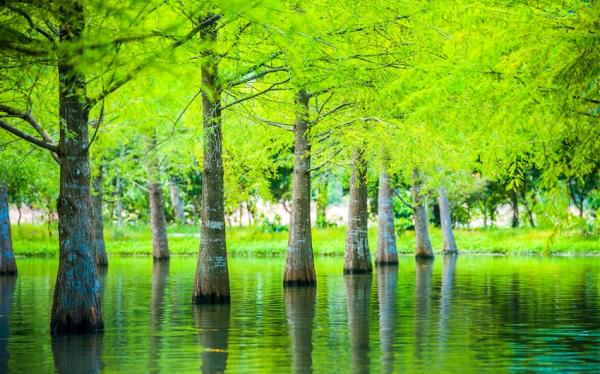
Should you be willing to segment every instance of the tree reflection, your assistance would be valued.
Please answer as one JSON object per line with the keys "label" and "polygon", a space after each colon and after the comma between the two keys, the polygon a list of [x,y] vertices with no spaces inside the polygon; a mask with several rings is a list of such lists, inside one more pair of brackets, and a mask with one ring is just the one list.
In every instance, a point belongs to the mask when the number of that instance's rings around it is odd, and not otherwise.
{"label": "tree reflection", "polygon": [[312,373],[312,330],[315,313],[316,291],[316,287],[285,287],[284,292],[286,314],[290,336],[292,341],[293,366],[295,373]]}
{"label": "tree reflection", "polygon": [[164,316],[164,299],[169,271],[169,261],[153,261],[152,278],[151,301],[151,330],[150,345],[149,372],[160,372],[157,361],[158,361],[161,347],[161,326]]}
{"label": "tree reflection", "polygon": [[416,259],[415,305],[415,316],[414,343],[415,357],[420,361],[426,348],[424,346],[427,340],[425,336],[429,329],[430,321],[430,299],[433,259]]}
{"label": "tree reflection", "polygon": [[17,279],[16,275],[7,275],[5,276],[0,276],[0,373],[8,373],[8,363],[10,355],[8,350],[9,334],[10,336],[9,325],[12,306],[12,301]]}
{"label": "tree reflection", "polygon": [[444,346],[448,338],[448,330],[450,318],[450,311],[452,299],[452,291],[454,280],[454,276],[457,258],[457,255],[445,255],[443,259],[443,265],[442,282],[440,306],[440,344]]}
{"label": "tree reflection", "polygon": [[393,373],[394,361],[394,340],[396,320],[396,290],[398,271],[398,266],[381,266],[377,268],[377,278],[379,305],[380,344],[381,348],[381,355],[382,373]]}
{"label": "tree reflection", "polygon": [[199,330],[199,339],[203,348],[202,359],[202,373],[224,373],[227,361],[227,351],[230,317],[230,304],[198,304],[194,306],[194,313],[196,326]]}
{"label": "tree reflection", "polygon": [[51,342],[55,366],[58,373],[99,373],[102,368],[102,364],[101,357],[102,353],[103,335],[100,333],[96,334],[53,336]]}
{"label": "tree reflection", "polygon": [[345,282],[347,295],[348,311],[349,329],[352,359],[352,364],[353,372],[369,372],[369,308],[372,276],[369,274],[357,274],[355,275],[349,275],[345,276]]}

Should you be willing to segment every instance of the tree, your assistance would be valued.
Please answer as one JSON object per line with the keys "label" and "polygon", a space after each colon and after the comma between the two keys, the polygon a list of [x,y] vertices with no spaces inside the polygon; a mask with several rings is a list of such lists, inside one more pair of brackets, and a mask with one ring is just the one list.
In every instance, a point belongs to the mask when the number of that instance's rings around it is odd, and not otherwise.
{"label": "tree", "polygon": [[413,178],[412,195],[414,203],[414,218],[416,242],[415,256],[418,258],[433,258],[434,256],[429,233],[427,211],[425,204],[427,203],[422,193],[423,185],[423,175],[416,169],[413,170]]}
{"label": "tree", "polygon": [[376,265],[393,265],[398,263],[398,257],[396,247],[396,238],[395,236],[393,200],[392,189],[390,183],[390,178],[385,169],[382,169],[379,175],[378,202],[378,233],[376,259]]}
{"label": "tree", "polygon": [[8,191],[7,186],[0,184],[0,275],[15,275],[17,272],[16,262],[14,252],[12,246],[12,240],[10,222],[8,200]]}
{"label": "tree", "polygon": [[444,254],[458,254],[457,248],[452,227],[450,204],[447,195],[445,187],[440,187],[438,191],[438,196],[440,215],[441,224],[444,246],[443,250]]}

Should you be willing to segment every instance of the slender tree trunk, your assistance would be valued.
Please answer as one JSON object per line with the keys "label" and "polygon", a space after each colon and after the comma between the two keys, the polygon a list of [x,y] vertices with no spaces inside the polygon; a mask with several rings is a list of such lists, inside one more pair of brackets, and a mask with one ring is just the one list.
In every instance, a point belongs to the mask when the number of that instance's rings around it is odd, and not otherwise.
{"label": "slender tree trunk", "polygon": [[370,364],[369,355],[369,315],[370,297],[372,278],[371,274],[358,274],[344,277],[347,295],[348,320],[353,373],[368,373]]}
{"label": "slender tree trunk", "polygon": [[172,178],[169,182],[169,186],[171,201],[172,202],[174,215],[177,223],[181,224],[185,223],[185,218],[183,204],[182,200],[180,196],[179,189],[175,181]]}
{"label": "slender tree trunk", "polygon": [[372,265],[368,242],[368,234],[367,185],[366,181],[367,167],[364,157],[363,151],[355,149],[353,153],[353,167],[350,185],[350,195],[348,225],[347,229],[344,270],[344,274],[365,273],[372,273]]}
{"label": "slender tree trunk", "polygon": [[[218,77],[218,58],[214,50],[210,49],[205,53],[206,61],[202,66],[202,95],[204,139],[203,150],[204,154],[202,183],[201,228],[201,245],[196,272],[193,299],[193,303],[230,303],[230,293],[226,246],[224,203],[223,166],[222,157],[221,105],[221,90]],[[217,26],[214,22],[203,28],[200,35],[202,41],[212,47],[217,39]],[[208,19],[213,15],[206,15]]]}
{"label": "slender tree trunk", "polygon": [[299,108],[294,129],[294,166],[291,219],[284,277],[284,285],[290,286],[295,285],[316,285],[316,279],[313,256],[311,232],[310,209],[311,190],[310,169],[311,160],[310,155],[308,113],[309,96],[305,90],[299,90],[296,99],[296,104]]}
{"label": "slender tree trunk", "polygon": [[390,179],[385,170],[382,170],[379,176],[378,205],[378,235],[376,259],[376,265],[394,265],[398,263],[398,258],[396,244],[394,221],[394,215],[392,195],[392,190],[390,184]]}
{"label": "slender tree trunk", "polygon": [[377,269],[377,280],[379,307],[379,327],[381,358],[381,373],[390,373],[394,372],[394,345],[397,316],[396,305],[398,265],[389,264],[390,266],[381,267]]}
{"label": "slender tree trunk", "polygon": [[413,181],[412,192],[414,204],[414,218],[416,241],[416,250],[415,254],[417,258],[433,258],[434,256],[429,234],[428,219],[424,198],[422,195],[422,187],[423,183],[422,178],[418,170],[416,168],[413,172]]}
{"label": "slender tree trunk", "polygon": [[0,373],[10,373],[8,364],[10,356],[9,346],[10,330],[10,319],[12,307],[13,296],[16,284],[17,278],[16,276],[4,276],[0,278]]}
{"label": "slender tree trunk", "polygon": [[17,271],[15,256],[13,251],[11,231],[9,211],[7,186],[0,185],[0,275],[15,275]]}
{"label": "slender tree trunk", "polygon": [[[51,330],[53,334],[84,333],[103,330],[103,316],[94,253],[90,180],[88,125],[89,109],[85,96],[86,84],[83,75],[71,66],[69,60],[61,60],[58,65],[59,81],[59,102],[60,128],[59,154],[60,174],[60,190],[57,206],[59,221],[59,239],[60,255],[58,273],[55,287],[51,317]],[[85,22],[82,5],[68,2],[69,6],[61,9],[61,43],[73,43],[82,34]]]}
{"label": "slender tree trunk", "polygon": [[438,198],[440,211],[440,217],[442,233],[444,245],[443,252],[446,254],[458,254],[457,246],[455,240],[452,227],[451,216],[451,212],[450,205],[445,188],[440,186],[438,193],[439,192]]}
{"label": "slender tree trunk", "polygon": [[286,314],[287,318],[289,332],[292,344],[293,369],[294,373],[312,373],[312,353],[313,347],[312,340],[313,322],[315,314],[316,294],[316,288],[312,287],[286,287],[284,293]]}
{"label": "slender tree trunk", "polygon": [[168,247],[167,228],[165,213],[165,207],[162,186],[160,182],[160,174],[157,156],[155,151],[156,145],[156,138],[154,133],[149,137],[149,148],[147,168],[148,170],[148,185],[151,223],[153,248],[152,255],[154,260],[168,260],[170,256]]}
{"label": "slender tree trunk", "polygon": [[103,232],[103,218],[102,214],[103,208],[103,203],[102,186],[103,182],[102,167],[100,167],[99,174],[94,178],[93,185],[92,203],[93,213],[93,227],[94,245],[96,266],[103,267],[108,266],[108,261]]}
{"label": "slender tree trunk", "polygon": [[196,326],[200,332],[199,341],[203,348],[202,353],[202,365],[201,369],[202,373],[226,373],[228,340],[230,320],[230,305],[226,304],[204,305],[198,305],[194,307],[194,315]]}
{"label": "slender tree trunk", "polygon": [[519,214],[518,197],[516,191],[512,190],[510,194],[510,198],[511,202],[512,210],[513,215],[512,216],[511,227],[515,228],[519,227],[520,224],[519,219],[520,221]]}
{"label": "slender tree trunk", "polygon": [[317,215],[316,220],[317,226],[322,228],[327,226],[327,217],[326,212],[327,214],[328,196],[328,184],[326,180],[320,184],[318,191],[318,196],[316,202],[316,211]]}

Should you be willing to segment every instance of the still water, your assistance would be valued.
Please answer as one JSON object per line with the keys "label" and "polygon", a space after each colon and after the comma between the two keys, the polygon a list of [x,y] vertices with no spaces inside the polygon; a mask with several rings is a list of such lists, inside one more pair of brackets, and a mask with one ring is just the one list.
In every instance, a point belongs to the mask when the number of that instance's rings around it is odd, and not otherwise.
{"label": "still water", "polygon": [[169,263],[153,263],[151,258],[112,258],[108,272],[101,279],[106,330],[102,335],[50,338],[49,316],[58,261],[45,259],[19,259],[19,277],[0,278],[0,373],[72,372],[77,373],[110,372],[140,373],[149,372],[311,372],[484,372],[547,371],[600,372],[600,258],[520,258],[462,256],[436,259],[433,263],[416,264],[412,257],[401,258],[399,267],[378,269],[372,276],[342,276],[342,258],[317,258],[318,288],[282,288],[283,259],[230,259],[232,306],[192,306],[191,299],[196,258],[175,256]]}

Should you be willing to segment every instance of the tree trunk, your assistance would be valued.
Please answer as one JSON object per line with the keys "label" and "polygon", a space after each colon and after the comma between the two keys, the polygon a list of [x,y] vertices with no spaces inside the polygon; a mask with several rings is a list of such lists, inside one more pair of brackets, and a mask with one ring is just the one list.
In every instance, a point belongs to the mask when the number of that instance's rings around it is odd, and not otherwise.
{"label": "tree trunk", "polygon": [[350,345],[352,361],[352,372],[359,373],[369,373],[369,317],[370,295],[372,278],[371,274],[358,274],[354,275],[345,276],[345,281],[347,296],[348,320],[350,340]]}
{"label": "tree trunk", "polygon": [[294,373],[312,373],[312,352],[313,348],[312,339],[313,322],[315,314],[316,294],[316,289],[313,287],[286,287],[284,292],[285,306],[289,332],[292,344],[293,369]]}
{"label": "tree trunk", "polygon": [[515,228],[519,227],[520,223],[519,220],[519,216],[518,197],[516,191],[512,190],[510,194],[510,198],[511,202],[512,210],[513,215],[512,216],[511,227]]}
{"label": "tree trunk", "polygon": [[438,196],[440,215],[441,226],[444,246],[443,251],[446,254],[458,254],[458,252],[453,232],[451,218],[451,212],[450,205],[445,188],[440,186]]}
{"label": "tree trunk", "polygon": [[11,231],[9,211],[7,186],[0,185],[0,275],[15,275],[17,271],[15,256],[13,251]]}
{"label": "tree trunk", "polygon": [[418,170],[416,168],[413,172],[413,181],[412,192],[414,204],[414,218],[416,241],[416,249],[415,256],[418,258],[433,258],[434,256],[432,247],[429,235],[428,220],[427,212],[424,199],[422,195],[422,187],[423,183],[422,178]]}
{"label": "tree trunk", "polygon": [[[94,247],[92,233],[92,215],[90,185],[90,176],[88,126],[89,109],[85,96],[86,84],[83,75],[70,65],[70,61],[62,60],[58,64],[59,82],[59,104],[60,126],[59,156],[60,172],[60,190],[57,206],[59,221],[59,239],[60,255],[58,273],[54,293],[51,317],[51,330],[53,334],[85,333],[103,330],[103,315],[99,291],[99,285],[95,262]],[[61,43],[73,43],[82,34],[85,22],[82,5],[70,3],[71,7],[61,9]]]}
{"label": "tree trunk", "polygon": [[103,232],[103,218],[102,213],[103,209],[102,204],[103,206],[102,184],[103,182],[102,167],[101,167],[98,175],[94,178],[93,185],[92,203],[93,215],[93,235],[96,266],[103,267],[108,266],[108,262]]}
{"label": "tree trunk", "polygon": [[388,175],[385,171],[381,171],[379,178],[378,203],[378,237],[376,259],[376,265],[394,265],[398,263],[398,258],[396,244],[394,221],[394,215],[392,195],[392,190],[390,184],[390,179]]}
{"label": "tree trunk", "polygon": [[149,139],[149,148],[147,170],[148,168],[148,185],[150,209],[152,237],[152,242],[153,246],[152,255],[154,260],[168,260],[170,256],[168,247],[167,228],[165,213],[165,207],[162,186],[160,182],[160,175],[158,161],[155,149],[156,147],[156,137],[153,133]]}
{"label": "tree trunk", "polygon": [[194,307],[194,315],[196,327],[199,331],[199,337],[200,343],[203,348],[201,358],[202,362],[201,373],[222,373],[226,372],[228,339],[230,320],[230,310],[231,306],[228,304],[217,304],[215,305],[198,305]]}
{"label": "tree trunk", "polygon": [[185,224],[185,217],[184,212],[183,203],[180,196],[179,189],[177,185],[172,178],[169,182],[169,186],[171,201],[173,206],[173,210],[176,222],[180,224]]}
{"label": "tree trunk", "polygon": [[353,167],[350,185],[349,213],[346,240],[344,271],[345,274],[372,273],[372,265],[368,242],[368,235],[367,184],[366,178],[367,168],[364,156],[363,151],[355,149],[353,153]]}
{"label": "tree trunk", "polygon": [[396,305],[398,266],[391,264],[387,264],[391,266],[381,267],[377,269],[377,280],[379,307],[379,329],[381,357],[381,373],[390,373],[394,372],[394,345],[396,321]]}
{"label": "tree trunk", "polygon": [[308,109],[309,96],[306,91],[300,89],[295,100],[298,107],[298,112],[294,129],[294,167],[291,218],[284,278],[284,285],[288,286],[299,285],[316,285],[316,277],[313,256],[311,232],[310,209],[311,190],[310,169],[311,160],[309,138]]}
{"label": "tree trunk", "polygon": [[320,184],[318,191],[318,195],[316,201],[316,223],[318,227],[322,228],[327,227],[328,222],[326,212],[327,214],[328,196],[328,184],[326,180]]}
{"label": "tree trunk", "polygon": [[[218,80],[218,58],[214,50],[210,49],[206,53],[206,61],[202,66],[202,95],[204,139],[203,149],[204,155],[203,164],[201,218],[201,246],[197,266],[193,299],[193,303],[230,303],[230,293],[226,246],[224,204],[223,166],[222,157],[221,105],[221,91]],[[200,36],[202,41],[212,48],[217,40],[217,26],[214,22],[202,29]],[[213,15],[207,15],[208,19]]]}

